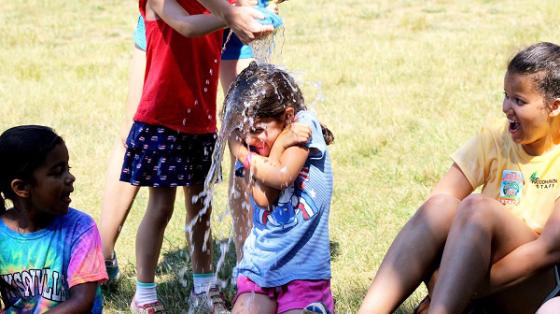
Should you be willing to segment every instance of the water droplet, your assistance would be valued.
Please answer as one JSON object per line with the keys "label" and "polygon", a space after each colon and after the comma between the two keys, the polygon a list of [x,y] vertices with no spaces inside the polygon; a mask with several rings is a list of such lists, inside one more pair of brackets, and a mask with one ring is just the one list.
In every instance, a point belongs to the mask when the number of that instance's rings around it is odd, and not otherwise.
{"label": "water droplet", "polygon": [[205,82],[206,85],[209,85],[210,83],[209,79],[208,81],[207,79]]}
{"label": "water droplet", "polygon": [[203,87],[205,88],[203,89],[205,93],[209,90],[208,89],[207,87]]}
{"label": "water droplet", "polygon": [[208,116],[209,121],[210,120],[212,119],[212,115],[210,113]]}
{"label": "water droplet", "polygon": [[194,105],[197,106],[198,106],[198,100],[195,100]]}
{"label": "water droplet", "polygon": [[214,59],[214,63],[218,63],[218,60],[216,59]]}
{"label": "water droplet", "polygon": [[191,113],[191,109],[189,107],[187,110],[188,115],[189,114]]}

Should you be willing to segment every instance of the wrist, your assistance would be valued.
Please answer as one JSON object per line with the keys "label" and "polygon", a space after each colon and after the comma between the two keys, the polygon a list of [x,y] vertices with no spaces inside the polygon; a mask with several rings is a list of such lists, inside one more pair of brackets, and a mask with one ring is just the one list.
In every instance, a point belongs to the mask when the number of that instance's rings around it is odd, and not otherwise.
{"label": "wrist", "polygon": [[245,169],[250,169],[252,164],[253,158],[253,152],[248,152],[245,156],[241,161]]}

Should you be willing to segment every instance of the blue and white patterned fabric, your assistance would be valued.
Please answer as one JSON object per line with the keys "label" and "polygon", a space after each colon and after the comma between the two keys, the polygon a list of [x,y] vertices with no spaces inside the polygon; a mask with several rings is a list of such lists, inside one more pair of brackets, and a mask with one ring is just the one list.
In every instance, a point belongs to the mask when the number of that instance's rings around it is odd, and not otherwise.
{"label": "blue and white patterned fabric", "polygon": [[275,287],[283,285],[293,280],[327,280],[331,278],[328,222],[333,183],[331,163],[319,122],[314,115],[306,111],[301,111],[296,116],[298,122],[309,125],[312,130],[312,136],[308,146],[310,150],[309,156],[298,177],[292,185],[281,191],[278,202],[271,211],[258,207],[252,198],[251,203],[253,210],[253,227],[250,234],[245,242],[243,259],[238,266],[239,274],[247,277],[262,287]]}

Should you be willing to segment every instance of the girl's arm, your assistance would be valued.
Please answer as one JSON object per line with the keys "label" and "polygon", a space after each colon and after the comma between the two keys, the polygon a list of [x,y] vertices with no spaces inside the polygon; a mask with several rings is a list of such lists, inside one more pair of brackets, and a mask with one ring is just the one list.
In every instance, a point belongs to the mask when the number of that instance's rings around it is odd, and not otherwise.
{"label": "girl's arm", "polygon": [[544,227],[542,234],[535,240],[522,245],[511,252],[493,265],[490,272],[490,285],[485,293],[491,293],[497,291],[521,281],[537,272],[548,268],[560,262],[560,200],[556,200],[554,209],[552,213]]}
{"label": "girl's arm", "polygon": [[222,0],[197,0],[214,14],[226,21],[228,26],[234,31],[242,42],[247,43],[262,35],[270,33],[273,31],[272,25],[262,25],[258,20],[263,19],[264,15],[254,8],[233,6],[226,1]]}
{"label": "girl's arm", "polygon": [[242,162],[250,158],[250,168],[253,179],[271,188],[279,190],[287,187],[295,181],[309,154],[309,149],[301,144],[307,143],[311,136],[311,130],[309,126],[301,123],[294,122],[284,129],[275,141],[268,157],[264,157],[254,153],[249,157],[247,148],[238,156]]}
{"label": "girl's arm", "polygon": [[150,20],[150,10],[174,29],[185,37],[194,37],[204,35],[220,29],[226,26],[226,24],[224,20],[213,15],[207,15],[203,14],[191,15],[185,10],[174,0],[148,0],[146,11],[146,18]]}
{"label": "girl's arm", "polygon": [[451,167],[448,171],[440,180],[436,185],[432,191],[429,197],[442,194],[451,196],[459,200],[462,200],[469,195],[475,190],[470,183],[465,175],[456,163],[453,163]]}
{"label": "girl's arm", "polygon": [[53,309],[46,312],[50,314],[67,313],[91,313],[92,308],[94,303],[98,282],[87,282],[80,284],[76,285],[70,288],[70,298],[60,304]]}
{"label": "girl's arm", "polygon": [[267,208],[272,204],[276,203],[281,189],[285,188],[294,182],[306,161],[310,150],[302,146],[292,146],[282,149],[280,158],[273,157],[272,154],[268,158],[257,155],[251,167],[255,181],[252,188],[253,198],[259,206]]}
{"label": "girl's arm", "polygon": [[311,129],[305,124],[294,122],[279,135],[272,148],[269,157],[264,157],[250,152],[245,145],[241,142],[239,134],[233,134],[229,140],[230,151],[239,160],[250,166],[252,177],[255,181],[253,185],[253,197],[258,205],[262,207],[268,207],[269,203],[273,203],[277,199],[279,191],[295,181],[309,154],[308,148],[296,145],[307,143],[311,135]]}

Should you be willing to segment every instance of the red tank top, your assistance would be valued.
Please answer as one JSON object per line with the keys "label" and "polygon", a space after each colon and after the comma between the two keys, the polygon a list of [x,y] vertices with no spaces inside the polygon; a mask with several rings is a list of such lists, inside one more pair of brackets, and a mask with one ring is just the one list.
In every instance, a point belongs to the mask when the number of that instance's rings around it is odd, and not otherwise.
{"label": "red tank top", "polygon": [[[153,125],[160,125],[183,133],[192,134],[211,133],[216,131],[216,100],[222,39],[222,31],[218,31],[202,36],[191,38],[184,37],[169,26],[162,19],[149,21],[145,20],[147,45],[145,78],[142,96],[134,120]],[[196,0],[176,0],[191,15],[210,13]],[[139,0],[141,14],[145,19],[145,8],[147,0]]]}

